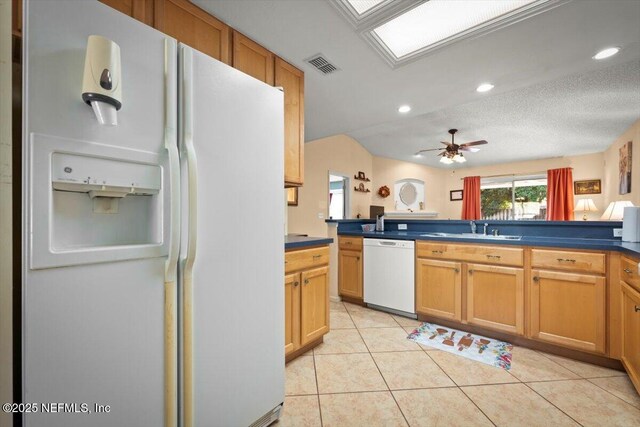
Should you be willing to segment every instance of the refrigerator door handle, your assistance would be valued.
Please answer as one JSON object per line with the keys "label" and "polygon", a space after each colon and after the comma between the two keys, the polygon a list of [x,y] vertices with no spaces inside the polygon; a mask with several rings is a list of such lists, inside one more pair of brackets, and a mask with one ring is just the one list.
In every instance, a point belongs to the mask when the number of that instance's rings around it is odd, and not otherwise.
{"label": "refrigerator door handle", "polygon": [[187,204],[188,208],[186,253],[182,261],[183,282],[182,280],[182,367],[181,391],[182,397],[181,418],[183,427],[194,427],[193,385],[193,326],[192,302],[193,269],[196,253],[197,207],[197,166],[196,155],[193,143],[193,53],[191,49],[181,44],[179,60],[180,65],[181,117],[181,146],[182,154],[186,157],[187,171],[188,196]]}
{"label": "refrigerator door handle", "polygon": [[197,161],[193,141],[193,55],[191,50],[182,46],[182,52],[183,56],[182,65],[183,69],[182,76],[183,104],[182,102],[183,138],[183,146],[186,156],[188,171],[187,175],[188,183],[188,228],[187,247],[184,267],[186,275],[191,276],[196,255],[197,227]]}
{"label": "refrigerator door handle", "polygon": [[180,186],[180,164],[177,143],[177,77],[176,60],[177,54],[175,41],[165,38],[165,124],[164,141],[169,160],[169,175],[170,211],[170,235],[169,254],[165,266],[165,282],[175,282],[177,278],[177,264],[179,255],[180,237],[180,196],[179,192]]}
{"label": "refrigerator door handle", "polygon": [[170,225],[170,235],[169,252],[165,267],[165,346],[164,350],[165,368],[165,427],[176,427],[178,420],[178,411],[177,404],[178,400],[177,321],[177,264],[179,255],[180,239],[180,165],[177,141],[177,53],[176,42],[171,39],[165,39],[164,45],[165,111],[165,122],[164,141],[169,161]]}

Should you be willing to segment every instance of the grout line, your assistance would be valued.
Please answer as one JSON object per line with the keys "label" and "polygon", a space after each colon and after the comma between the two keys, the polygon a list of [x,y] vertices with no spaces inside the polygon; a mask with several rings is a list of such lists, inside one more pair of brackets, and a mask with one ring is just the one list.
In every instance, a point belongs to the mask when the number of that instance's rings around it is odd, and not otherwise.
{"label": "grout line", "polygon": [[462,387],[458,387],[458,388],[468,400],[472,402],[475,407],[487,418],[487,420],[495,426],[497,426],[497,424],[482,410],[479,406],[470,396],[466,394]]}
{"label": "grout line", "polygon": [[583,425],[559,407],[549,400],[546,397],[539,393],[528,384],[527,383],[523,383],[524,385],[550,404],[568,417],[582,427]]}
{"label": "grout line", "polygon": [[[625,400],[606,389],[598,384],[597,384],[593,382],[589,380],[591,379],[585,379],[585,380],[606,392],[619,399],[625,403],[633,407],[634,408],[640,409],[640,407],[638,407]],[[600,377],[603,378],[610,378],[608,377]],[[594,379],[598,379],[596,378],[591,378]]]}

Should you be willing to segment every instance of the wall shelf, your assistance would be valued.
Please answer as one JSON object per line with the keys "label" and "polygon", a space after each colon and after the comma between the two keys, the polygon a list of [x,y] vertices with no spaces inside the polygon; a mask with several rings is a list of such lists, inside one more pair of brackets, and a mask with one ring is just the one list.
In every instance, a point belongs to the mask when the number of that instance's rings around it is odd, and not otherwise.
{"label": "wall shelf", "polygon": [[371,191],[368,189],[359,189],[358,187],[354,187],[354,191],[359,192],[369,193]]}

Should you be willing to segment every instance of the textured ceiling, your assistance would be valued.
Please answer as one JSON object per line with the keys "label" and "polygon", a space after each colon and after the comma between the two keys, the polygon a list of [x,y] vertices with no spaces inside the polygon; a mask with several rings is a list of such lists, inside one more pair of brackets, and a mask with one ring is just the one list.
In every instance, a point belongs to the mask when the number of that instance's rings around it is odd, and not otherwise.
{"label": "textured ceiling", "polygon": [[[447,128],[458,127],[457,142],[486,138],[490,143],[480,153],[469,153],[466,166],[602,151],[640,115],[640,0],[573,0],[554,9],[486,35],[448,46],[412,63],[392,70],[326,0],[192,0],[194,2],[305,71],[305,129],[307,141],[340,133],[350,134],[375,155],[416,162],[412,155],[417,149],[437,147],[439,140],[447,140]],[[320,51],[342,70],[325,77],[303,61]],[[611,59],[596,62],[590,58],[600,49],[612,45],[622,46],[622,51]],[[486,81],[496,84],[494,91],[483,94],[474,91],[478,84]],[[414,109],[407,115],[399,115],[397,106],[408,103]],[[440,167],[435,158],[425,157],[417,162]]]}

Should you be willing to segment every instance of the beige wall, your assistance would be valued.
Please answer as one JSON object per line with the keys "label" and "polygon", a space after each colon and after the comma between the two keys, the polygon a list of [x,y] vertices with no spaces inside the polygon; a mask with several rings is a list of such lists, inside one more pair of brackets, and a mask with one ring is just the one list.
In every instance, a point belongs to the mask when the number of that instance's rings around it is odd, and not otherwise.
{"label": "beige wall", "polygon": [[[444,183],[444,174],[442,170],[413,163],[380,157],[373,157],[372,193],[372,204],[377,205],[381,205],[385,207],[385,212],[391,211],[395,211],[395,204],[394,185],[396,181],[409,178],[422,180],[425,184],[425,202],[424,211],[429,212],[440,212],[444,203],[442,187]],[[392,193],[386,198],[381,198],[377,193],[377,189],[384,185],[388,186]]]}
{"label": "beige wall", "polygon": [[[320,139],[305,144],[305,177],[304,186],[299,189],[298,200],[298,206],[292,206],[287,209],[288,233],[294,233],[307,234],[320,237],[327,236],[327,227],[325,220],[328,216],[328,198],[329,172],[343,174],[350,177],[349,193],[350,203],[350,218],[355,218],[358,213],[368,218],[369,207],[371,203],[371,193],[353,192],[354,183],[353,176],[362,170],[368,177],[372,176],[372,155],[355,140],[345,135],[337,135],[331,137]],[[366,183],[366,188],[373,191],[371,183]]]}
{"label": "beige wall", "polygon": [[[549,169],[573,167],[573,180],[602,179],[604,188],[604,157],[603,152],[578,156],[570,156],[522,162],[519,162],[456,170],[446,170],[445,175],[445,201],[441,210],[440,219],[461,219],[462,201],[449,202],[449,191],[462,189],[462,178],[469,176],[485,176],[507,174],[525,174],[541,172],[545,173]],[[598,219],[606,207],[604,191],[603,193],[586,196],[575,196],[576,203],[580,198],[592,198],[599,211],[589,215],[590,220]],[[577,214],[575,219],[581,219],[582,215]]]}
{"label": "beige wall", "polygon": [[[603,154],[604,160],[604,175],[605,183],[603,191],[607,201],[625,200],[632,201],[635,206],[640,206],[640,118],[627,130],[618,138],[612,144]],[[619,150],[622,145],[629,141],[633,141],[632,146],[632,182],[631,193],[624,195],[619,195],[618,184],[619,186],[619,171],[618,167],[619,157]]]}

